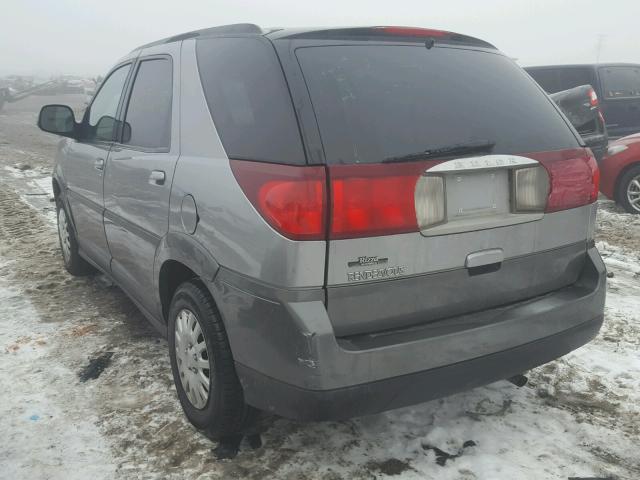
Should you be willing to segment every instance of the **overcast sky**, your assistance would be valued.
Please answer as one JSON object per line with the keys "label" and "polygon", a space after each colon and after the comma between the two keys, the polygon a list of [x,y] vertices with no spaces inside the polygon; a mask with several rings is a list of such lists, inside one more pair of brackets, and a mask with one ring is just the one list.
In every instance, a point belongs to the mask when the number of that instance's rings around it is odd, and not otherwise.
{"label": "overcast sky", "polygon": [[265,26],[407,25],[444,29],[479,37],[492,43],[524,65],[592,62],[599,61],[640,62],[640,0],[442,0],[438,1],[420,0],[263,0],[178,0],[110,0],[106,1],[80,0],[2,0],[2,13],[0,17],[0,74],[102,74],[119,58],[138,45],[186,31],[223,24],[249,22]]}

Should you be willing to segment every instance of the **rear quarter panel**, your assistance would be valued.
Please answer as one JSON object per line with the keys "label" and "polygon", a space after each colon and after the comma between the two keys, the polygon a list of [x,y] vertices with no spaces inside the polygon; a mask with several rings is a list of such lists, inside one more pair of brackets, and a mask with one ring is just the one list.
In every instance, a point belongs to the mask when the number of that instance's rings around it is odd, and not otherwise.
{"label": "rear quarter panel", "polygon": [[170,207],[169,231],[184,232],[181,217],[182,198],[190,194],[195,200],[199,221],[193,238],[207,249],[219,264],[230,270],[267,284],[290,288],[323,286],[326,242],[322,241],[297,242],[286,239],[272,229],[255,210],[238,184],[230,167],[229,160],[217,133],[205,99],[198,71],[195,49],[195,40],[185,40],[182,47],[181,130],[181,155],[177,165],[172,188]]}

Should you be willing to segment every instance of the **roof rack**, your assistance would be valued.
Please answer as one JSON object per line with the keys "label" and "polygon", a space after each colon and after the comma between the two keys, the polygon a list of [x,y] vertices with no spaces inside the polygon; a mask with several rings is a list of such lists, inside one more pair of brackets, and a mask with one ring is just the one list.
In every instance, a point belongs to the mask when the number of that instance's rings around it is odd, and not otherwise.
{"label": "roof rack", "polygon": [[263,34],[263,30],[258,25],[247,23],[242,23],[238,24],[232,24],[212,27],[188,32],[169,37],[140,46],[134,49],[133,51],[157,45],[175,42],[190,38],[192,38],[206,35],[227,34]]}

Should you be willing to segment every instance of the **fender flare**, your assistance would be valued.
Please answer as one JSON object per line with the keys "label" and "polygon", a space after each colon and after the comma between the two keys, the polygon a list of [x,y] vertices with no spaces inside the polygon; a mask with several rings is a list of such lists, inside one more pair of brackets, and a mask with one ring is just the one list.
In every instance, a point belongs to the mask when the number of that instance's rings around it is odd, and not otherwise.
{"label": "fender flare", "polygon": [[193,271],[205,284],[211,293],[210,286],[219,270],[220,266],[211,253],[199,242],[193,236],[180,232],[169,232],[162,239],[157,249],[156,256],[154,262],[154,290],[156,293],[158,304],[161,305],[162,301],[160,289],[160,275],[162,267],[167,261],[175,261],[184,265]]}

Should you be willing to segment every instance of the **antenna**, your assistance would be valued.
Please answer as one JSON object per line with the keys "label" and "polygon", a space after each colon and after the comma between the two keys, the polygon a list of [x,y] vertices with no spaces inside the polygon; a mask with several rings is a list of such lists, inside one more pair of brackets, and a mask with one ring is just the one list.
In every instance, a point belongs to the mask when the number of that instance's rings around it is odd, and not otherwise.
{"label": "antenna", "polygon": [[598,34],[598,38],[596,46],[596,63],[599,64],[600,62],[600,58],[601,52],[606,36],[605,34]]}

